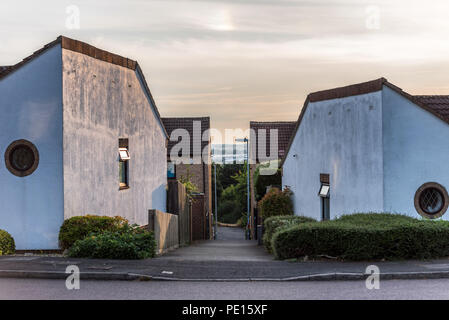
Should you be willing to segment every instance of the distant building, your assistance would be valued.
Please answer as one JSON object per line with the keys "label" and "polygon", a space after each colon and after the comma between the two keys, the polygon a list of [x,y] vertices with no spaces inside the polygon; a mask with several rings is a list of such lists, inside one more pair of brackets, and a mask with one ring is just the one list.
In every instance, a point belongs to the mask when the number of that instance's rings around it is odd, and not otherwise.
{"label": "distant building", "polygon": [[[296,121],[282,121],[268,122],[250,121],[250,137],[249,141],[250,147],[250,167],[251,177],[250,181],[251,199],[251,216],[254,217],[254,210],[257,206],[257,201],[255,191],[255,185],[254,176],[257,166],[262,163],[273,162],[274,171],[267,173],[271,174],[275,173],[280,161],[285,154],[291,137],[294,131],[296,125]],[[255,231],[254,225],[251,225],[251,229]]]}
{"label": "distant building", "polygon": [[126,217],[131,223],[143,225],[148,223],[148,209],[166,210],[166,142],[168,138],[145,78],[137,62],[99,49],[85,43],[64,37],[59,37],[14,66],[0,68],[0,106],[2,113],[0,120],[0,145],[5,161],[0,167],[0,204],[0,229],[4,229],[14,236],[17,249],[58,249],[58,237],[59,229],[64,220],[70,217],[91,214]]}
{"label": "distant building", "polygon": [[296,128],[283,161],[283,185],[290,187],[293,192],[295,213],[312,217],[321,220],[331,219],[341,215],[362,212],[383,212],[402,213],[413,217],[438,218],[449,220],[447,213],[449,202],[447,189],[449,185],[449,96],[413,96],[382,78],[377,80],[309,94],[301,111]]}
{"label": "distant building", "polygon": [[296,121],[286,121],[266,122],[250,121],[250,140],[251,150],[250,155],[253,163],[262,163],[267,161],[278,160],[282,159],[285,155],[290,139],[294,131],[296,125]]}
{"label": "distant building", "polygon": [[[180,179],[190,174],[191,180],[197,187],[199,193],[203,193],[205,198],[205,214],[208,218],[208,230],[211,231],[212,221],[211,217],[212,209],[212,195],[211,168],[211,150],[210,121],[209,117],[174,117],[170,118],[161,118],[170,138],[168,143],[167,154],[168,169],[167,174],[168,179]],[[185,161],[176,165],[174,159],[171,159],[171,153],[176,146],[181,142],[181,137],[176,134],[180,129],[189,135],[189,143],[187,146],[189,151],[188,156],[188,161]],[[201,162],[197,163],[198,159]]]}
{"label": "distant building", "polygon": [[246,161],[247,153],[247,147],[245,143],[240,144],[212,144],[212,162],[219,164],[242,164]]}

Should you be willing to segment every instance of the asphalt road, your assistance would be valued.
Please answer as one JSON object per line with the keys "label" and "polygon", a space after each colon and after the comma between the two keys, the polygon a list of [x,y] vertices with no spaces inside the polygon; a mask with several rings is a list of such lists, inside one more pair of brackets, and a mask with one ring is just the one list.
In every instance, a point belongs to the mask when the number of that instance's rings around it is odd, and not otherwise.
{"label": "asphalt road", "polygon": [[228,300],[253,299],[262,300],[290,300],[311,299],[315,300],[350,299],[392,299],[396,300],[417,299],[449,299],[449,279],[425,280],[397,280],[381,281],[379,290],[367,290],[363,281],[331,281],[309,282],[188,282],[166,281],[133,282],[121,281],[81,281],[79,290],[66,290],[65,281],[59,280],[15,279],[0,279],[0,299],[87,299],[91,300],[100,299],[126,300],[130,299],[173,300],[181,299]]}

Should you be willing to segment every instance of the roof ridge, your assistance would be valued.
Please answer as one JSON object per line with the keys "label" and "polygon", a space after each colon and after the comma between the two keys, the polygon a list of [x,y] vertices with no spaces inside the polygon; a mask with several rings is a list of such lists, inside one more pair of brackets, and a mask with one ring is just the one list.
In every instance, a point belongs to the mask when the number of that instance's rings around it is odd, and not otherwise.
{"label": "roof ridge", "polygon": [[36,58],[57,44],[61,44],[61,48],[83,54],[99,60],[130,69],[135,71],[141,79],[146,92],[148,95],[150,100],[150,104],[156,115],[159,120],[162,130],[168,139],[168,135],[162,122],[161,117],[142,70],[136,60],[134,60],[103,50],[84,42],[60,35],[54,40],[46,44],[41,48],[35,51],[30,55],[26,57],[21,61],[14,65],[6,68],[0,69],[0,80],[9,74],[17,70],[30,61]]}
{"label": "roof ridge", "polygon": [[[320,91],[309,94],[304,102],[303,106],[297,120],[295,128],[288,145],[286,153],[282,159],[280,165],[283,166],[286,158],[305,113],[310,102],[314,102],[334,99],[370,93],[382,90],[384,85],[418,106],[427,111],[448,124],[449,124],[449,103],[431,103],[422,101],[419,97],[437,97],[439,95],[421,96],[412,95],[404,91],[399,87],[389,82],[386,78],[383,77],[378,79],[370,81],[332,89]],[[443,108],[439,107],[435,107],[435,105],[447,105],[448,106]],[[449,95],[444,95],[439,97],[449,98]]]}
{"label": "roof ridge", "polygon": [[347,97],[357,95],[369,93],[381,90],[383,85],[389,83],[387,79],[383,77],[377,79],[360,83],[354,84],[313,92],[308,94],[307,98],[310,102],[314,102],[334,99]]}

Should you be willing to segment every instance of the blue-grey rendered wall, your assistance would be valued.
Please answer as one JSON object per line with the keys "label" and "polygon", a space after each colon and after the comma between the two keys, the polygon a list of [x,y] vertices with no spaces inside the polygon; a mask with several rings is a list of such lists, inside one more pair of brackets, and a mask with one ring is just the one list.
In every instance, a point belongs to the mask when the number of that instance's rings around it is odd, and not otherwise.
{"label": "blue-grey rendered wall", "polygon": [[292,189],[295,214],[308,216],[321,220],[321,201],[318,195],[320,187],[320,173],[330,174],[330,217],[334,218],[340,215],[358,212],[379,212],[383,210],[383,186],[382,141],[382,92],[378,91],[372,93],[331,100],[315,102],[309,104],[284,162],[282,182],[284,186],[288,186]]}
{"label": "blue-grey rendered wall", "polygon": [[[416,217],[420,217],[414,206],[414,197],[417,190],[421,185],[427,182],[437,182],[449,190],[449,125],[429,112],[416,105],[389,88],[384,86],[383,93],[383,143],[384,165],[384,205],[385,211],[401,213]],[[445,214],[442,219],[449,220],[449,215]]]}
{"label": "blue-grey rendered wall", "polygon": [[[136,71],[93,58],[70,50],[63,49],[63,99],[64,109],[63,113],[64,123],[64,213],[66,219],[75,216],[89,214],[126,217],[131,223],[143,225],[148,224],[148,209],[155,209],[166,212],[167,161],[166,139],[165,132],[143,87],[142,80]],[[129,189],[119,191],[119,176],[118,143],[119,138],[128,138],[131,159],[129,163]]]}
{"label": "blue-grey rendered wall", "polygon": [[[61,46],[57,45],[29,62],[19,69],[0,80],[0,108],[1,112],[0,123],[0,229],[6,230],[14,237],[16,244],[16,249],[57,249],[59,228],[63,221],[62,132],[62,69]],[[10,143],[19,139],[25,139],[31,141],[37,148],[40,156],[39,165],[36,171],[27,177],[18,177],[10,173],[5,166],[4,154]]]}

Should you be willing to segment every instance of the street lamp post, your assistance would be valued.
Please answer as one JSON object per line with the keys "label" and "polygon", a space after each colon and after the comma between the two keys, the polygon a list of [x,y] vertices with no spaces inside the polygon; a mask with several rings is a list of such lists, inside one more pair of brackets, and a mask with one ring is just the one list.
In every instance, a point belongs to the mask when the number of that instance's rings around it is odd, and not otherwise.
{"label": "street lamp post", "polygon": [[217,206],[217,182],[216,163],[214,163],[214,176],[215,194],[215,227],[214,238],[216,241],[217,237],[218,230],[217,221],[218,221],[217,214],[218,209]]}
{"label": "street lamp post", "polygon": [[247,170],[247,222],[246,239],[249,240],[251,239],[250,224],[250,176],[249,155],[249,140],[246,136],[244,139],[237,139],[234,141],[241,142],[246,142],[246,150]]}

